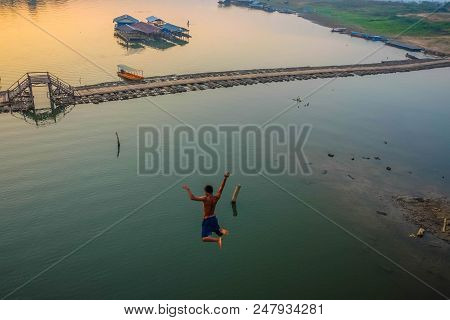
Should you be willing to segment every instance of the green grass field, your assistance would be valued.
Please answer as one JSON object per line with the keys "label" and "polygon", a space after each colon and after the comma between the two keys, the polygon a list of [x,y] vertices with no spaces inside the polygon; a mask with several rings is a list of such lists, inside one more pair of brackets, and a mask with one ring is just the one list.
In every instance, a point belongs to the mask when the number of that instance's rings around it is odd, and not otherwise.
{"label": "green grass field", "polygon": [[351,27],[371,33],[389,36],[401,34],[405,36],[429,36],[450,35],[450,21],[433,21],[416,16],[413,14],[431,13],[437,9],[441,12],[450,12],[449,5],[439,8],[443,3],[435,3],[429,2],[413,3],[354,0],[319,0],[313,1],[309,0],[262,0],[262,2],[278,8],[288,8],[293,9],[300,13],[305,13],[319,19],[324,18],[329,22],[342,26]]}

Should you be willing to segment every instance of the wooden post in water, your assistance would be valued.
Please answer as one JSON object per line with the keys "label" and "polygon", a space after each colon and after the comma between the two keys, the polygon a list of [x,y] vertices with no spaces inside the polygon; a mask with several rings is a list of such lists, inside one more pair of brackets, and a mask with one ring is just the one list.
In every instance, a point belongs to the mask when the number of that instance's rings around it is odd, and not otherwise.
{"label": "wooden post in water", "polygon": [[117,132],[115,132],[117,140],[117,144],[120,149],[120,141],[119,136]]}
{"label": "wooden post in water", "polygon": [[240,190],[241,189],[241,185],[236,185],[236,186],[233,192],[232,196],[231,203],[234,204],[237,202],[237,198]]}
{"label": "wooden post in water", "polygon": [[447,218],[444,218],[443,227],[442,228],[442,232],[444,232],[445,234],[446,230],[447,222]]}
{"label": "wooden post in water", "polygon": [[231,205],[232,205],[233,216],[236,217],[238,216],[237,206],[235,202],[234,204],[232,201]]}
{"label": "wooden post in water", "polygon": [[120,141],[118,133],[116,131],[115,135],[116,133],[117,143],[117,158],[119,157],[120,153]]}

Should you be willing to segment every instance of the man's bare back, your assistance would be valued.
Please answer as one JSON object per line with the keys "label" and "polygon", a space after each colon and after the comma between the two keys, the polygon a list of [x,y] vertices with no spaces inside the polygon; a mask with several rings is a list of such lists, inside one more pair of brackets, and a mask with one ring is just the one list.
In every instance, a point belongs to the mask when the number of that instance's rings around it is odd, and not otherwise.
{"label": "man's bare back", "polygon": [[[202,240],[205,242],[217,242],[220,248],[222,247],[222,236],[228,234],[228,230],[221,228],[218,223],[217,219],[215,215],[215,208],[217,203],[220,199],[227,180],[230,174],[229,172],[226,172],[223,180],[221,184],[217,193],[213,196],[213,187],[209,185],[205,186],[205,194],[202,196],[195,196],[191,191],[187,185],[183,185],[183,189],[187,191],[190,199],[194,201],[201,201],[203,204],[203,211],[202,234]],[[216,233],[219,237],[217,238],[210,236],[212,232]]]}
{"label": "man's bare back", "polygon": [[215,208],[217,203],[220,198],[214,195],[204,195],[203,198],[202,203],[203,201],[203,217],[204,219],[214,215],[215,213]]}

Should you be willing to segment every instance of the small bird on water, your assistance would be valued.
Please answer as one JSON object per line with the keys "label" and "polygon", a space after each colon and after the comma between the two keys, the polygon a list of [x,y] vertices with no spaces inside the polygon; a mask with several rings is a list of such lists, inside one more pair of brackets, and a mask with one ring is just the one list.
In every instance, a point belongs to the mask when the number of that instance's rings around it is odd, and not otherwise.
{"label": "small bird on water", "polygon": [[302,99],[298,96],[297,98],[293,99],[291,99],[297,103],[297,108],[300,108],[300,104],[302,101]]}

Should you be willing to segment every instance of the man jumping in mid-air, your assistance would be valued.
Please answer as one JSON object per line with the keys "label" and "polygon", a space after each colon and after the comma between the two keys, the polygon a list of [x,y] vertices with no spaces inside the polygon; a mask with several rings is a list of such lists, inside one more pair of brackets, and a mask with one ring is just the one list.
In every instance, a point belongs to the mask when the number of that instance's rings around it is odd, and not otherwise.
{"label": "man jumping in mid-air", "polygon": [[[187,185],[183,185],[183,189],[187,191],[191,200],[203,202],[203,211],[202,234],[202,240],[205,242],[216,242],[221,249],[222,247],[222,236],[228,234],[228,230],[220,227],[218,223],[217,217],[215,215],[215,207],[221,196],[227,180],[231,173],[227,172],[224,174],[224,178],[221,184],[217,193],[213,196],[213,187],[210,185],[206,185],[204,189],[205,193],[205,196],[195,196],[191,191]],[[218,237],[211,237],[212,232],[216,233]]]}

